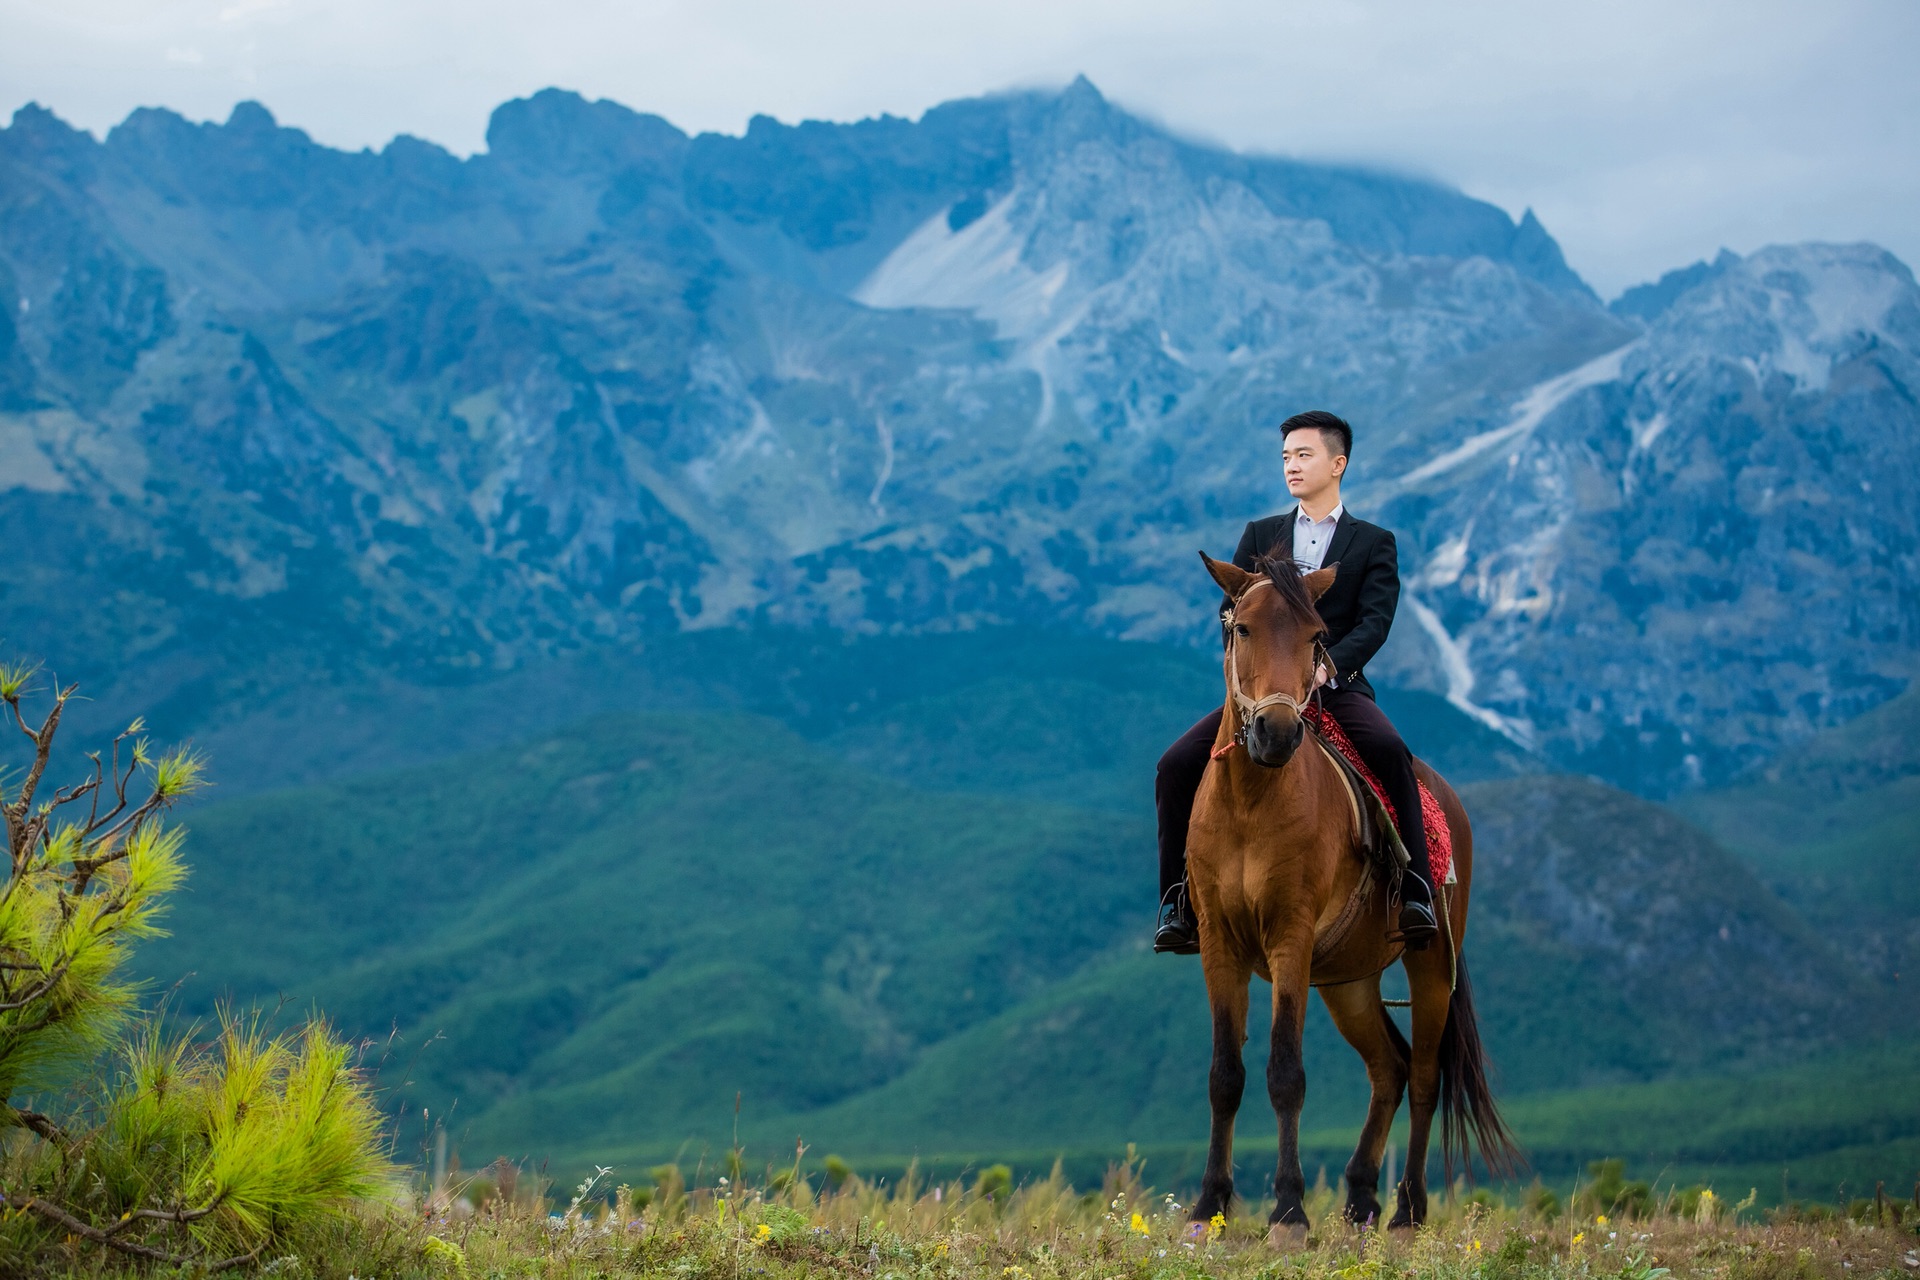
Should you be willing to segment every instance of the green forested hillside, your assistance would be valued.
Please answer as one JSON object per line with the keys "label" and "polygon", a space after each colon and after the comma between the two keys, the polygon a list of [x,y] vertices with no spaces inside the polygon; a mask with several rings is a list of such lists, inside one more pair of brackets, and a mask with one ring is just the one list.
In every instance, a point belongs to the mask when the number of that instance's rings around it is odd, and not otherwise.
{"label": "green forested hillside", "polygon": [[[230,795],[420,764],[522,740],[604,711],[729,710],[768,716],[862,767],[934,789],[1032,794],[1082,807],[1150,812],[1152,764],[1168,742],[1223,699],[1218,655],[1209,651],[1016,628],[916,636],[867,636],[765,628],[697,632],[652,638],[644,647],[602,650],[455,683],[415,683],[359,669],[311,673],[265,654],[256,669],[227,669],[153,703],[132,672],[99,709],[75,708],[78,724],[112,704],[99,728],[112,728],[122,706],[149,706],[152,730],[165,739],[193,738],[210,754],[212,777]],[[1429,693],[1383,690],[1382,702],[1420,752],[1458,782],[1536,771],[1540,766],[1519,748]]]}
{"label": "green forested hillside", "polygon": [[1741,856],[1769,886],[1871,973],[1902,991],[1902,1003],[1920,1018],[1920,727],[1920,690],[1911,690],[1875,710],[1810,740],[1737,787],[1678,799],[1677,806]]}
{"label": "green forested hillside", "polygon": [[[1204,1134],[1205,1012],[1197,963],[1144,953],[1154,885],[1148,780],[1157,750],[1213,696],[1211,661],[1143,646],[1091,646],[1069,672],[1065,639],[1023,648],[1009,635],[778,649],[735,637],[726,679],[699,684],[697,661],[632,669],[604,665],[449,694],[433,717],[397,717],[396,737],[448,725],[454,746],[590,705],[680,703],[682,710],[609,714],[397,771],[239,797],[192,813],[194,881],[148,966],[192,1013],[225,996],[318,1002],[358,1035],[399,1038],[381,1051],[396,1104],[443,1117],[469,1165],[502,1154],[632,1166],[727,1145],[740,1098],[740,1133],[766,1156],[799,1138],[870,1162],[1071,1156],[1091,1169],[1136,1141],[1175,1178]],[[1390,702],[1417,746],[1489,781],[1465,788],[1479,833],[1480,869],[1469,954],[1487,1032],[1517,1114],[1552,1140],[1544,1164],[1660,1148],[1671,1136],[1598,1121],[1592,1146],[1543,1126],[1565,1089],[1624,1089],[1568,1099],[1600,1117],[1694,1077],[1742,1079],[1881,1034],[1886,998],[1714,843],[1661,808],[1591,782],[1512,774],[1527,762],[1500,742],[1487,751],[1443,702]],[[1331,1153],[1365,1103],[1360,1064],[1315,1014],[1309,1032],[1309,1127]],[[1263,1153],[1271,1121],[1256,1086],[1242,1115],[1252,1161]],[[234,743],[272,722],[265,712],[212,735]]]}
{"label": "green forested hillside", "polygon": [[369,780],[244,799],[194,817],[195,883],[174,918],[175,935],[147,952],[155,975],[200,974],[183,999],[202,1009],[224,991],[252,1000],[282,991],[313,999],[353,1030],[372,1036],[394,1024],[420,1053],[403,1095],[481,1120],[496,1104],[538,1093],[555,1102],[539,1122],[545,1143],[687,1132],[742,1089],[762,1107],[805,1110],[891,1077],[923,1046],[1037,992],[1113,941],[1124,919],[1145,920],[1141,825],[1012,799],[932,796],[848,767],[770,721],[738,716],[666,714],[599,719],[529,744]]}
{"label": "green forested hillside", "polygon": [[1751,1186],[1767,1204],[1797,1198],[1833,1201],[1845,1186],[1856,1196],[1870,1194],[1879,1180],[1891,1191],[1910,1189],[1920,1178],[1920,1045],[1910,1024],[1901,1038],[1831,1052],[1804,1063],[1749,1072],[1724,1072],[1641,1085],[1614,1086],[1514,1099],[1509,1114],[1538,1169],[1564,1177],[1580,1170],[1593,1151],[1604,1150],[1629,1161],[1640,1177],[1662,1176],[1674,1184],[1711,1183],[1736,1194]]}

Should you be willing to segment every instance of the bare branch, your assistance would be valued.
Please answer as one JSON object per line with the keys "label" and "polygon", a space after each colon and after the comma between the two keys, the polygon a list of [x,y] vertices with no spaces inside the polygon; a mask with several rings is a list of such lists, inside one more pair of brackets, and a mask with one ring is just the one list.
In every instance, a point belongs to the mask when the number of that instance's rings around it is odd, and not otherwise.
{"label": "bare branch", "polygon": [[92,839],[100,827],[112,821],[125,810],[127,803],[127,787],[138,765],[137,751],[129,760],[124,772],[120,772],[118,766],[118,746],[124,734],[114,742],[114,767],[113,772],[115,805],[105,816],[91,816],[82,833],[84,838]]}
{"label": "bare branch", "polygon": [[77,685],[70,685],[56,692],[53,706],[37,731],[27,731],[35,743],[35,758],[19,791],[16,802],[24,811],[30,804],[46,768],[59,722],[67,701],[77,689]]}
{"label": "bare branch", "polygon": [[227,1192],[223,1191],[207,1204],[198,1208],[165,1210],[143,1209],[133,1211],[127,1221],[143,1219],[181,1223],[186,1223],[198,1220],[214,1213],[225,1198]]}
{"label": "bare branch", "polygon": [[166,797],[156,792],[146,799],[133,811],[98,836],[100,842],[112,841],[124,833],[131,834],[145,818],[157,809],[164,808],[172,802]]}
{"label": "bare branch", "polygon": [[37,744],[38,738],[36,732],[27,726],[17,698],[11,698],[5,700],[13,715],[15,721],[20,731]]}
{"label": "bare branch", "polygon": [[30,1130],[49,1142],[64,1145],[68,1140],[68,1135],[53,1121],[43,1114],[16,1107],[11,1109],[15,1119],[21,1126]]}
{"label": "bare branch", "polygon": [[[58,1224],[80,1237],[123,1253],[179,1267],[195,1261],[192,1253],[176,1254],[131,1240],[122,1239],[114,1232],[121,1228],[106,1230],[93,1226],[54,1203],[35,1197],[17,1199],[0,1190],[0,1201],[17,1205],[19,1209],[33,1212]],[[242,1265],[257,1257],[267,1244],[264,1240],[249,1253],[204,1264],[209,1272],[218,1272]],[[123,1222],[140,1221],[145,1214],[181,1222],[192,1219],[170,1215],[164,1211],[138,1211]]]}
{"label": "bare branch", "polygon": [[[99,751],[87,753],[94,765],[94,785],[92,791],[92,801],[84,830],[91,831],[96,824],[103,778],[106,774]],[[113,770],[117,775],[117,756],[118,738],[114,744],[114,763]]]}
{"label": "bare branch", "polygon": [[[29,1197],[18,1202],[20,1210],[31,1211],[64,1227],[73,1234],[130,1255],[161,1262],[177,1267],[185,1265],[190,1259],[185,1255],[178,1255],[133,1241],[120,1239],[80,1219],[58,1206],[35,1197]],[[4,1197],[11,1202],[12,1197]]]}
{"label": "bare branch", "polygon": [[83,798],[101,787],[101,779],[97,776],[84,782],[58,788],[55,793],[50,808],[56,808]]}
{"label": "bare branch", "polygon": [[25,1007],[40,999],[53,989],[65,975],[75,957],[69,953],[53,969],[47,972],[47,976],[25,994],[15,999],[0,1001],[0,1012],[11,1012]]}

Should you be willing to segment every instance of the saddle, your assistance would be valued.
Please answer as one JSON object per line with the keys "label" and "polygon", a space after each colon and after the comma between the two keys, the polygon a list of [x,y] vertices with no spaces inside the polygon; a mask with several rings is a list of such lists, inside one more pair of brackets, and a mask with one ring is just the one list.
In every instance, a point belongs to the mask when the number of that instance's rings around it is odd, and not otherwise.
{"label": "saddle", "polygon": [[[1315,742],[1334,764],[1345,783],[1357,833],[1356,845],[1368,868],[1333,919],[1323,919],[1316,933],[1313,956],[1314,984],[1345,982],[1378,970],[1396,959],[1401,949],[1389,936],[1392,903],[1398,898],[1399,879],[1412,862],[1399,832],[1398,820],[1377,778],[1360,758],[1357,749],[1341,728],[1316,702],[1305,708],[1302,717]],[[1439,885],[1436,892],[1444,903],[1445,886],[1456,882],[1452,861],[1451,831],[1443,811],[1425,783],[1418,783],[1431,868]],[[1369,921],[1363,934],[1354,933],[1363,920]],[[1356,955],[1350,942],[1364,953]]]}
{"label": "saddle", "polygon": [[[1384,794],[1383,786],[1361,759],[1355,746],[1340,725],[1316,702],[1305,707],[1302,717],[1315,739],[1337,767],[1346,783],[1359,831],[1358,847],[1380,878],[1389,883],[1397,882],[1400,873],[1412,863],[1400,834],[1398,818]],[[1456,883],[1452,859],[1452,833],[1444,811],[1424,781],[1417,782],[1430,866],[1437,884]]]}

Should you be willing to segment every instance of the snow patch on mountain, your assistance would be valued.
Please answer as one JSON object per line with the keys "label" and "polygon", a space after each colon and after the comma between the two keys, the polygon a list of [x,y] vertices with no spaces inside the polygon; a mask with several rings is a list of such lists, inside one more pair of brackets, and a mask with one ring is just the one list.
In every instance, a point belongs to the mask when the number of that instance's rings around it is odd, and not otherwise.
{"label": "snow patch on mountain", "polygon": [[1530,751],[1535,747],[1534,726],[1526,720],[1507,716],[1473,701],[1472,696],[1477,679],[1467,644],[1452,635],[1434,610],[1416,596],[1408,593],[1403,599],[1434,646],[1446,682],[1445,695],[1449,703],[1469,716]]}
{"label": "snow patch on mountain", "polygon": [[1053,319],[1057,302],[1071,270],[1064,260],[1038,272],[1024,262],[1027,237],[1011,221],[1017,195],[1009,194],[957,231],[950,228],[950,209],[931,216],[896,248],[851,292],[854,300],[874,308],[938,307],[966,309],[997,324],[1003,337],[1032,338],[1042,333]]}
{"label": "snow patch on mountain", "polygon": [[1627,343],[1568,372],[1534,385],[1519,401],[1509,422],[1498,428],[1474,435],[1461,444],[1401,476],[1395,487],[1401,490],[1432,480],[1508,443],[1529,435],[1556,409],[1581,390],[1617,380],[1628,355],[1638,343]]}

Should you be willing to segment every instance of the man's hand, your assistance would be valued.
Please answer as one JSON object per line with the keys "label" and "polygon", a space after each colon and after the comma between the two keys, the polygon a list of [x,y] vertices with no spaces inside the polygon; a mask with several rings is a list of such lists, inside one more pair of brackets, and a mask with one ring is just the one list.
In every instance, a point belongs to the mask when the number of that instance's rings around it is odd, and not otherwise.
{"label": "man's hand", "polygon": [[1315,687],[1317,688],[1325,685],[1333,678],[1333,674],[1325,663],[1316,664],[1315,675]]}

